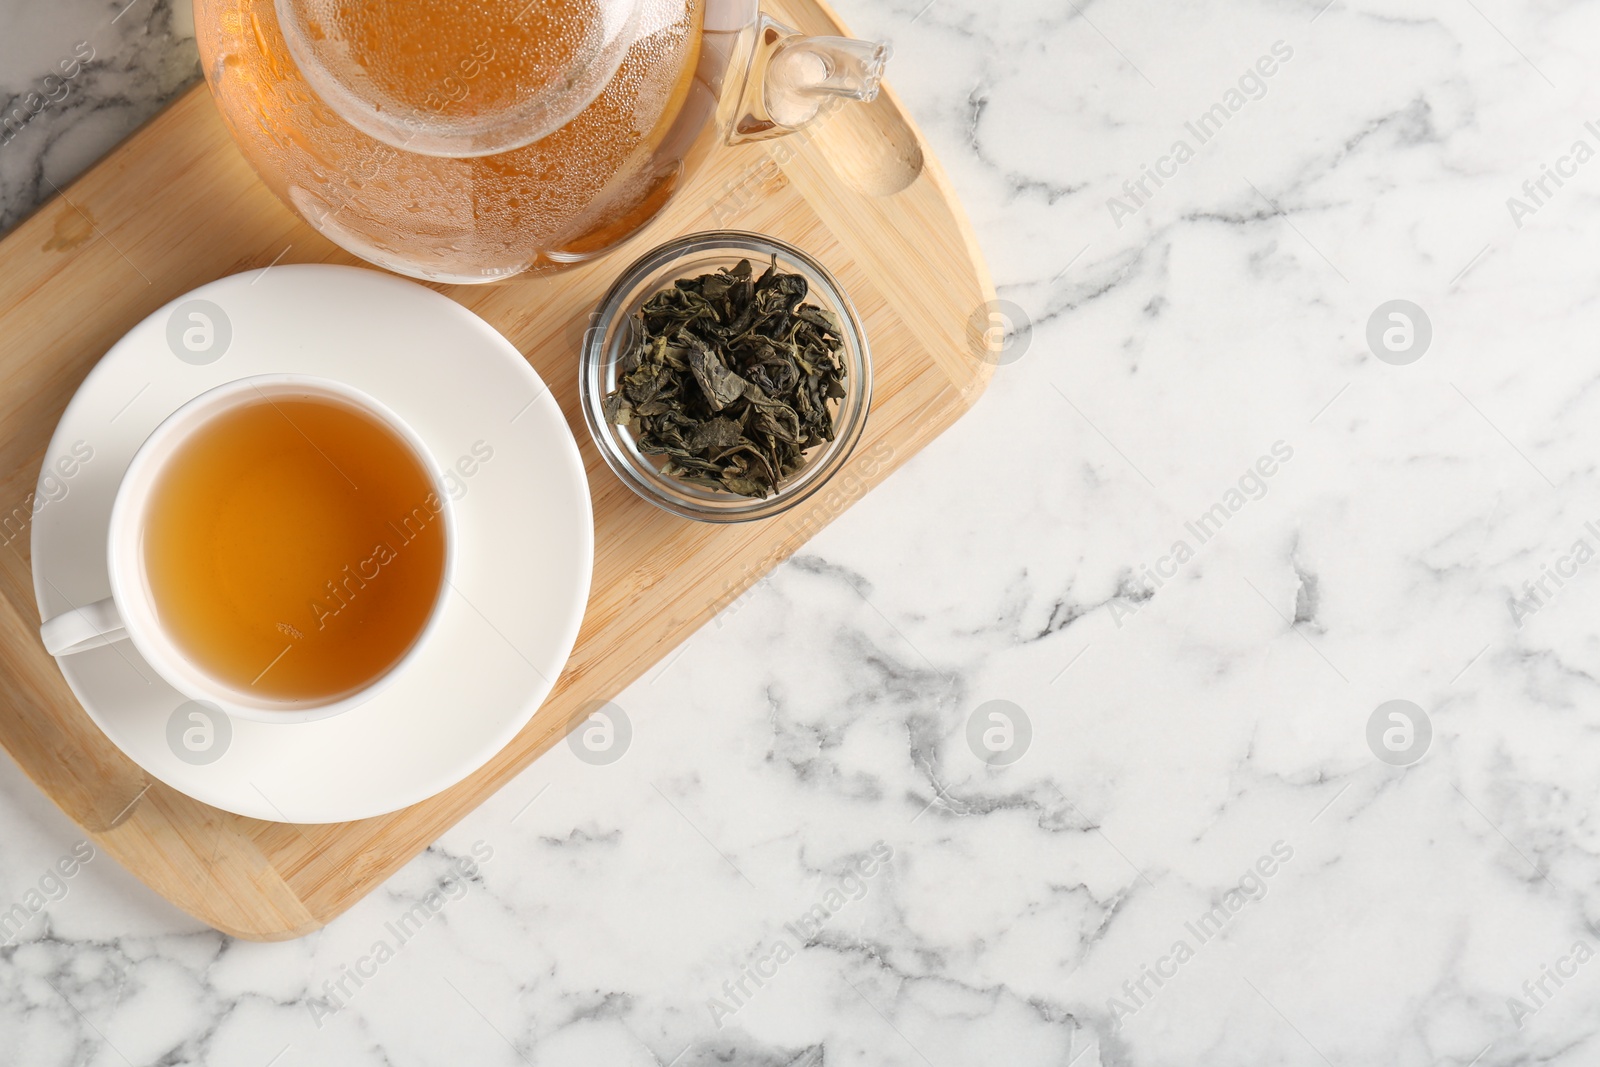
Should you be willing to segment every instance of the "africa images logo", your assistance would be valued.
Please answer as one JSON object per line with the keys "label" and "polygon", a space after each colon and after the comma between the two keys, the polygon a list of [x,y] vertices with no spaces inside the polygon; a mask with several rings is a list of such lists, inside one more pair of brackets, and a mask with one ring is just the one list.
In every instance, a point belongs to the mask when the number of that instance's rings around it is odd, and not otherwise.
{"label": "africa images logo", "polygon": [[1138,973],[1123,982],[1120,991],[1124,995],[1108,997],[1106,1009],[1111,1018],[1114,1031],[1120,1031],[1128,1019],[1136,1015],[1151,1002],[1161,988],[1178,976],[1183,965],[1195,957],[1199,948],[1221,937],[1247,905],[1260,903],[1268,894],[1271,880],[1295,855],[1293,847],[1282,839],[1276,841],[1205,911],[1192,920],[1184,923],[1184,935],[1177,937],[1167,952],[1150,964],[1141,965]]}
{"label": "africa images logo", "polygon": [[757,992],[777,976],[780,968],[793,959],[821,933],[826,923],[850,904],[863,899],[868,893],[870,880],[888,866],[894,855],[893,847],[880,840],[848,866],[835,885],[827,889],[812,906],[783,927],[790,937],[779,937],[759,951],[741,968],[737,977],[724,982],[721,989],[722,997],[713,996],[707,999],[707,1009],[716,1028],[720,1030],[729,1018],[746,1006]]}
{"label": "africa images logo", "polygon": [[1268,93],[1268,82],[1294,55],[1294,49],[1282,39],[1272,43],[1269,54],[1263,55],[1237,79],[1237,83],[1224,91],[1220,100],[1192,120],[1184,123],[1186,136],[1178,137],[1167,152],[1150,164],[1141,166],[1139,177],[1123,181],[1122,196],[1109,196],[1106,205],[1112,221],[1117,229],[1151,202],[1160,188],[1178,175],[1180,168],[1195,158],[1199,149],[1217,137],[1226,123],[1245,108],[1248,103],[1262,99]]}

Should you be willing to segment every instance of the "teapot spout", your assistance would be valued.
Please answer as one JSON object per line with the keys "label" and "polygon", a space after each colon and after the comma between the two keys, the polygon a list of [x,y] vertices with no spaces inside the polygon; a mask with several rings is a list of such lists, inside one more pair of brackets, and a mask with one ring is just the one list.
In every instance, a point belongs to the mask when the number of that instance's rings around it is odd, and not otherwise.
{"label": "teapot spout", "polygon": [[743,89],[736,98],[736,107],[727,125],[727,141],[732,144],[778,137],[803,128],[827,111],[848,101],[869,102],[876,98],[891,49],[888,43],[829,36],[802,35],[763,15],[754,27]]}

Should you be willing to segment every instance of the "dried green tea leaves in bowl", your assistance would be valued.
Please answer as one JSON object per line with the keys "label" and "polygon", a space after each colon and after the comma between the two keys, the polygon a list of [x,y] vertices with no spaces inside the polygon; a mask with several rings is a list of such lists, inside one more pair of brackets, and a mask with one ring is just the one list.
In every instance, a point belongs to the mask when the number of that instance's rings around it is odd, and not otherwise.
{"label": "dried green tea leaves in bowl", "polygon": [[634,318],[631,344],[620,360],[618,384],[604,402],[605,418],[630,430],[641,453],[666,457],[660,472],[691,484],[763,499],[805,466],[806,451],[834,438],[834,401],[845,396],[844,329],[836,314],[805,301],[809,285],[802,275],[779,272],[776,259],[758,278],[748,258],[732,268],[679,281],[651,297]]}

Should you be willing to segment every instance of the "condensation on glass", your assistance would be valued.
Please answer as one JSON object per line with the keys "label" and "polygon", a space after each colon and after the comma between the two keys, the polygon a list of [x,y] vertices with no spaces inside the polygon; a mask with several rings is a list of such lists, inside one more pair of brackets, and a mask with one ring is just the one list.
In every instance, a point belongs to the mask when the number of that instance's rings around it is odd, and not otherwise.
{"label": "condensation on glass", "polygon": [[789,133],[811,122],[830,99],[872,100],[888,50],[881,43],[799,35],[762,13],[752,0],[195,0],[203,70],[226,122],[243,152],[273,191],[330,240],[372,263],[415,278],[454,283],[487,282],[588,260],[625,240],[659,211],[714,144],[757,140]]}

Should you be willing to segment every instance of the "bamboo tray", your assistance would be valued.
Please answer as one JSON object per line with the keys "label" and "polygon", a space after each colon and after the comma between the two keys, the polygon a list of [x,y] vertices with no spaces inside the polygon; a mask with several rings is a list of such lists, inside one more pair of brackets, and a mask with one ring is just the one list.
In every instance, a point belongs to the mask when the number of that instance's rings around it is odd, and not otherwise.
{"label": "bamboo tray", "polygon": [[[922,137],[889,90],[871,105],[842,108],[807,136],[715,151],[669,208],[623,250],[565,273],[484,287],[437,287],[489,321],[524,352],[554,392],[584,455],[595,511],[597,560],[587,614],[572,658],[544,706],[505,750],[461,784],[409,809],[361,822],[301,827],[255,821],[210,808],[150,779],[106,739],[77,704],[39,640],[26,527],[34,485],[52,429],[80,382],[112,343],[155,308],[205,281],[277,262],[357,262],[298,219],[261,184],[230,140],[204,86],[194,88],[0,242],[0,424],[7,429],[0,447],[0,569],[0,742],[36,784],[110,854],[162,896],[220,931],[251,940],[285,940],[315,931],[346,910],[555,744],[599,701],[615,695],[970,408],[993,370],[986,331],[993,287],[961,208]],[[577,401],[577,352],[589,312],[617,273],[640,252],[677,234],[728,226],[771,233],[816,255],[851,293],[867,329],[874,359],[875,396],[852,472],[790,515],[756,523],[713,527],[673,517],[638,499],[608,471],[589,439]],[[808,33],[844,34],[836,16],[817,0],[780,0],[774,16]]]}

